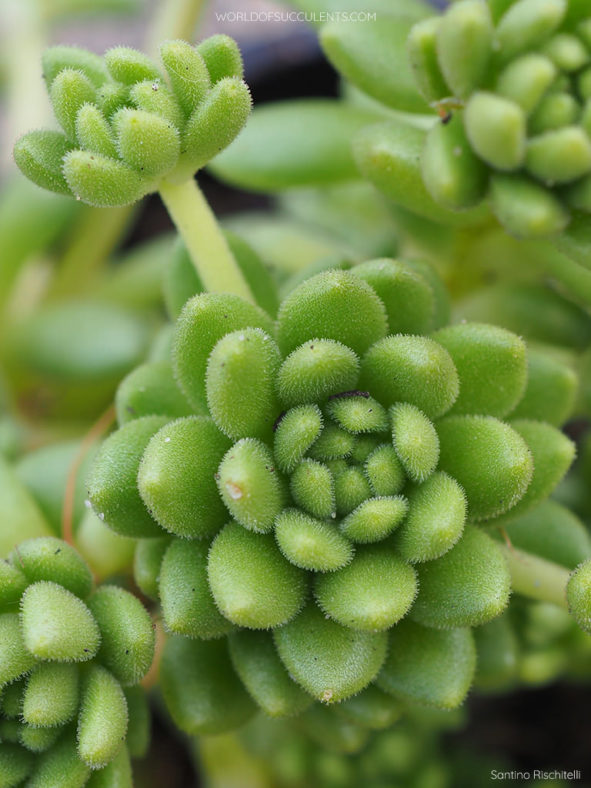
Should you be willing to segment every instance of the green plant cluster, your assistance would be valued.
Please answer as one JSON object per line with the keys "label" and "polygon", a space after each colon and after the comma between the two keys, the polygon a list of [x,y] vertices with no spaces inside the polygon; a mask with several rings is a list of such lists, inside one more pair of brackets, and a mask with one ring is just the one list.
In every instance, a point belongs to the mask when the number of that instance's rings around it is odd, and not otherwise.
{"label": "green plant cluster", "polygon": [[422,155],[422,174],[429,193],[438,204],[453,211],[471,208],[490,197],[491,208],[505,229],[516,237],[529,238],[552,235],[565,229],[574,213],[591,211],[591,17],[584,4],[562,0],[488,0],[459,0],[442,15],[419,22],[411,31],[408,39],[409,55],[423,97],[439,106],[444,118],[429,132]]}
{"label": "green plant cluster", "polygon": [[126,590],[109,584],[95,589],[90,568],[71,545],[52,536],[23,541],[0,565],[0,784],[5,788],[25,784],[31,788],[52,788],[56,786],[108,788],[132,786],[130,756],[142,756],[148,748],[149,714],[143,690],[138,685],[152,663],[155,639],[151,619],[139,600]]}
{"label": "green plant cluster", "polygon": [[33,182],[54,192],[71,195],[94,206],[125,206],[158,189],[161,181],[181,182],[189,178],[232,141],[244,124],[251,108],[250,92],[242,79],[242,59],[236,43],[225,35],[215,35],[194,47],[183,41],[169,41],[161,45],[160,53],[164,71],[146,55],[131,48],[117,47],[108,51],[103,58],[89,51],[74,47],[60,46],[48,49],[43,55],[43,72],[55,116],[63,131],[38,130],[27,133],[15,144],[14,154],[18,167]]}
{"label": "green plant cluster", "polygon": [[[120,427],[102,446],[90,476],[89,497],[98,516],[118,533],[140,539],[135,556],[135,580],[144,593],[160,601],[168,638],[160,667],[163,695],[178,727],[191,733],[218,733],[242,724],[259,707],[272,717],[300,714],[303,725],[321,715],[346,712],[363,728],[398,719],[402,701],[454,708],[463,701],[474,679],[476,653],[472,630],[501,615],[509,599],[511,580],[502,550],[494,537],[500,527],[541,506],[571,465],[575,446],[557,427],[570,413],[577,381],[571,370],[552,360],[537,362],[517,334],[482,323],[442,326],[435,289],[415,264],[381,258],[345,270],[332,270],[307,278],[282,301],[275,322],[265,310],[230,294],[201,293],[188,300],[175,324],[171,360],[142,366],[122,383],[117,399]],[[579,560],[589,556],[584,547],[572,547]]]}

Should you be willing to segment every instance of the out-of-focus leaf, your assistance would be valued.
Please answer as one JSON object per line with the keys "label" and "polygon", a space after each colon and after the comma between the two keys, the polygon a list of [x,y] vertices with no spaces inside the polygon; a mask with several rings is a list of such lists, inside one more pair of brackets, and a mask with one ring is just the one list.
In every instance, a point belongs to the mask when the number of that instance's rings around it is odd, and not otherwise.
{"label": "out-of-focus leaf", "polygon": [[399,121],[395,123],[382,123],[362,129],[357,135],[353,143],[353,148],[356,161],[362,174],[396,204],[410,211],[437,222],[459,226],[476,225],[485,221],[490,212],[485,206],[467,211],[453,212],[440,207],[429,195],[424,184],[421,171],[421,156],[425,141],[426,132],[412,123]]}
{"label": "out-of-focus leaf", "polygon": [[149,336],[149,331],[145,321],[129,311],[107,303],[80,300],[49,306],[39,311],[19,327],[19,334],[14,351],[20,363],[34,371],[59,380],[97,380],[121,375],[141,360],[147,347]]}
{"label": "out-of-focus leaf", "polygon": [[345,21],[328,23],[322,30],[320,38],[325,54],[338,71],[361,90],[390,107],[410,112],[427,112],[427,102],[419,94],[407,54],[406,41],[414,20],[398,16],[380,14],[375,20],[357,24]]}
{"label": "out-of-focus leaf", "polygon": [[275,191],[291,187],[326,185],[356,179],[358,175],[351,151],[351,140],[358,130],[380,118],[375,113],[346,105],[339,101],[326,99],[312,99],[276,103],[255,109],[246,127],[234,143],[209,165],[216,176],[239,187],[255,191]]}

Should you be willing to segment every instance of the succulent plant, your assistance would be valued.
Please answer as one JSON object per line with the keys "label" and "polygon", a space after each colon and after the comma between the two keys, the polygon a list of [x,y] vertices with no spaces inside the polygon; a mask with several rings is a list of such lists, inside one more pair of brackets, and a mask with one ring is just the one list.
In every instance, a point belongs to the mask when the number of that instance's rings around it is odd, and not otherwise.
{"label": "succulent plant", "polygon": [[488,197],[494,213],[508,232],[524,239],[561,233],[579,212],[590,212],[591,156],[591,17],[585,5],[567,0],[520,0],[516,2],[460,0],[439,16],[423,20],[412,29],[408,39],[409,55],[422,96],[437,106],[443,118],[429,131],[422,155],[422,175],[429,194],[442,207],[456,211],[472,208]]}
{"label": "succulent plant", "polygon": [[547,392],[569,403],[576,380],[559,369],[544,370],[544,386],[534,365],[529,376],[526,344],[512,332],[483,324],[437,325],[434,292],[425,277],[411,263],[382,259],[316,275],[300,284],[281,302],[276,323],[259,307],[230,294],[200,293],[187,301],[174,327],[172,365],[160,362],[123,381],[117,401],[121,427],[102,446],[89,479],[89,498],[100,518],[118,533],[140,539],[135,558],[136,581],[146,595],[159,599],[169,636],[161,662],[162,693],[178,726],[192,733],[215,733],[241,725],[259,706],[272,716],[301,714],[303,724],[346,707],[361,720],[398,717],[400,702],[424,702],[448,709],[459,705],[472,685],[476,654],[471,630],[497,617],[507,605],[512,582],[503,549],[493,537],[501,526],[541,504],[561,479],[574,457],[574,445],[555,426],[535,420]]}
{"label": "succulent plant", "polygon": [[37,788],[55,788],[59,786],[132,786],[130,756],[143,756],[148,744],[148,713],[144,693],[138,684],[150,667],[154,652],[154,634],[150,617],[138,599],[120,587],[106,585],[95,589],[89,567],[70,544],[52,536],[23,541],[0,566],[0,780],[6,788],[23,784]]}
{"label": "succulent plant", "polygon": [[[161,50],[168,83],[149,59],[131,49],[110,50],[104,60],[77,50],[51,49],[45,62],[54,109],[65,133],[35,132],[18,142],[14,153],[23,171],[36,182],[99,205],[123,205],[158,189],[184,241],[171,256],[164,294],[173,323],[170,353],[165,335],[153,360],[134,370],[120,385],[115,401],[119,427],[100,447],[89,479],[88,496],[97,517],[120,535],[139,540],[134,559],[135,582],[144,594],[160,604],[167,637],[160,664],[161,691],[176,726],[191,734],[217,734],[240,726],[260,708],[271,717],[296,716],[301,729],[356,746],[371,729],[387,728],[414,702],[451,710],[461,704],[475,679],[477,640],[489,656],[487,679],[498,680],[493,650],[485,644],[512,640],[504,616],[511,590],[567,609],[585,626],[588,604],[585,569],[573,574],[566,599],[569,570],[589,556],[572,523],[564,525],[563,564],[547,561],[554,525],[546,501],[574,460],[574,444],[558,429],[572,411],[578,379],[569,367],[540,350],[531,350],[516,333],[480,321],[447,325],[445,287],[428,265],[385,258],[311,274],[298,272],[278,306],[268,272],[240,239],[221,233],[192,176],[237,134],[251,106],[236,47],[228,38],[213,37],[195,48],[182,42],[166,43]],[[419,207],[445,221],[454,213],[440,208],[417,179],[414,152],[408,178],[398,184]],[[546,514],[544,539],[506,546],[501,535],[534,515]],[[359,131],[376,113],[361,109],[338,146],[346,167],[354,166],[349,147],[351,130]],[[113,627],[116,647],[128,633]],[[363,142],[356,141],[356,157],[363,161]],[[384,178],[393,173],[373,157]],[[416,148],[418,123],[408,139]]]}
{"label": "succulent plant", "polygon": [[92,205],[110,206],[126,205],[157,189],[164,178],[176,184],[190,177],[233,139],[242,127],[250,111],[250,93],[242,79],[242,63],[239,50],[232,39],[219,35],[205,40],[196,48],[180,40],[163,43],[160,51],[165,73],[146,55],[126,47],[112,48],[103,58],[83,49],[61,46],[48,49],[43,56],[43,72],[55,116],[63,131],[31,131],[16,143],[14,153],[17,164],[28,178],[46,189],[69,195]]}

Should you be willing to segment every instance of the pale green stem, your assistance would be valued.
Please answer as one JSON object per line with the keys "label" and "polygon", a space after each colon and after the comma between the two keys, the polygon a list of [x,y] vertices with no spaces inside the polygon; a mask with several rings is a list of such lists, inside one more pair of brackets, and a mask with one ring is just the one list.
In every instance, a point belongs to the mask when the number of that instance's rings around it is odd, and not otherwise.
{"label": "pale green stem", "polygon": [[191,41],[193,37],[198,20],[206,3],[206,0],[166,0],[159,4],[146,39],[146,51],[152,56],[156,56],[158,52],[158,47],[163,40],[171,40],[180,39]]}
{"label": "pale green stem", "polygon": [[179,184],[174,184],[165,181],[160,184],[159,191],[162,199],[187,248],[189,254],[205,289],[211,292],[236,294],[249,301],[254,302],[252,293],[234,257],[211,209],[194,179],[190,179]]}
{"label": "pale green stem", "polygon": [[110,208],[90,208],[85,211],[74,229],[71,240],[49,289],[47,296],[51,299],[67,297],[84,291],[89,283],[100,271],[104,262],[108,259],[120,240],[131,220],[134,210],[133,206]]}
{"label": "pale green stem", "polygon": [[567,609],[566,589],[570,574],[568,570],[544,559],[519,550],[504,544],[502,548],[508,563],[514,592],[539,601],[548,602]]}

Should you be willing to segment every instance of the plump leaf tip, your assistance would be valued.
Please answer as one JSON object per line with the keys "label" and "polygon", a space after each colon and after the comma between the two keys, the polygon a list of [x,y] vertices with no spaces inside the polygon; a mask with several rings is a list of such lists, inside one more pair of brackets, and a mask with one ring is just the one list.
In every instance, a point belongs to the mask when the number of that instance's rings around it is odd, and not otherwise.
{"label": "plump leaf tip", "polygon": [[[147,729],[146,702],[142,690],[136,685],[149,669],[154,655],[154,634],[150,617],[138,599],[122,588],[107,586],[95,589],[90,568],[72,546],[55,537],[43,537],[22,542],[0,565],[0,728],[3,740],[0,749],[1,775],[6,778],[9,765],[17,769],[18,779],[2,783],[15,786],[28,778],[31,785],[57,785],[66,773],[80,786],[85,785],[93,770],[130,770],[128,749],[125,743],[128,730]],[[130,742],[130,748],[138,755],[136,742]],[[128,704],[126,693],[131,693],[133,704]]]}
{"label": "plump leaf tip", "polygon": [[[484,324],[466,323],[433,331],[436,295],[425,277],[404,261],[380,259],[346,270],[329,270],[305,280],[281,303],[276,323],[261,309],[233,295],[202,293],[188,299],[175,324],[171,367],[148,376],[144,367],[124,382],[118,402],[136,401],[135,386],[145,407],[120,410],[120,429],[106,440],[90,477],[90,499],[97,512],[116,532],[140,538],[134,563],[138,585],[161,604],[168,639],[162,664],[163,693],[176,724],[191,734],[219,733],[243,723],[259,707],[273,717],[301,714],[302,726],[313,729],[317,719],[340,721],[340,702],[369,695],[452,708],[462,703],[475,675],[475,651],[471,629],[498,617],[507,604],[511,585],[503,552],[482,526],[535,506],[552,491],[572,457],[570,444],[555,427],[537,421],[539,401],[531,394],[526,346],[516,334]],[[562,385],[550,375],[546,389]]]}
{"label": "plump leaf tip", "polygon": [[141,52],[125,47],[117,47],[106,52],[103,58],[80,48],[59,46],[47,50],[43,57],[43,72],[55,116],[63,131],[32,131],[20,138],[14,148],[15,160],[22,172],[37,185],[61,194],[69,194],[86,203],[101,207],[127,205],[156,190],[162,179],[178,182],[189,178],[232,142],[246,122],[251,106],[249,89],[242,79],[242,60],[236,43],[227,36],[215,35],[194,47],[183,41],[166,41],[161,48],[161,67]]}
{"label": "plump leaf tip", "polygon": [[420,92],[439,111],[440,119],[427,135],[422,155],[422,177],[429,194],[441,207],[460,212],[489,199],[493,211],[507,232],[519,238],[538,238],[562,232],[569,224],[574,212],[591,213],[591,15],[580,6],[567,0],[519,0],[509,3],[498,3],[493,0],[462,0],[451,5],[443,15],[419,22],[410,32],[408,43],[409,56]]}

